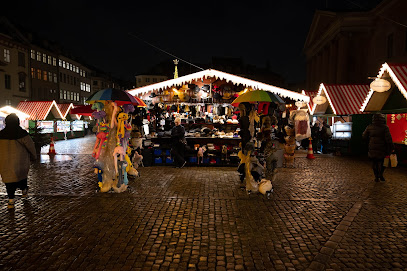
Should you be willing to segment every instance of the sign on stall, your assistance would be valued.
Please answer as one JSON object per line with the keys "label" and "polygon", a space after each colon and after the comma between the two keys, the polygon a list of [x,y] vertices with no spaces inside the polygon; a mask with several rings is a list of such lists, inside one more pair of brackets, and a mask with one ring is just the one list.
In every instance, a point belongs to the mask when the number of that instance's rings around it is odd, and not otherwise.
{"label": "sign on stall", "polygon": [[384,79],[376,79],[370,84],[370,88],[374,91],[379,92],[383,92],[388,91],[391,87],[391,83],[388,81]]}

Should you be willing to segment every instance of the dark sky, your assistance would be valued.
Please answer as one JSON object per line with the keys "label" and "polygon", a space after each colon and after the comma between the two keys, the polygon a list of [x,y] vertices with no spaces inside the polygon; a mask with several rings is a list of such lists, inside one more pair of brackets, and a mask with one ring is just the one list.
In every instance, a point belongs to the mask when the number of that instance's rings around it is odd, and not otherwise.
{"label": "dark sky", "polygon": [[53,0],[19,1],[12,0],[8,3],[4,15],[48,39],[56,41],[73,54],[83,58],[89,63],[118,77],[133,80],[134,76],[142,73],[152,66],[170,57],[128,34],[131,32],[153,44],[179,57],[194,63],[210,63],[211,56],[241,57],[245,63],[263,67],[269,59],[272,70],[284,76],[288,82],[297,82],[305,79],[305,60],[303,48],[315,10],[327,8],[354,8],[351,2],[365,4],[366,0],[293,0],[243,1],[189,1],[189,3],[174,1],[89,1],[81,0],[61,1]]}

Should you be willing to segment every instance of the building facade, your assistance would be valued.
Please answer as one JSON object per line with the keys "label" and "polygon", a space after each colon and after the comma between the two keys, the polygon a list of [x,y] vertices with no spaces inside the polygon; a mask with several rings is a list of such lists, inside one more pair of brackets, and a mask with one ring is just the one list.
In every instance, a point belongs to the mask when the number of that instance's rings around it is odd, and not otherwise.
{"label": "building facade", "polygon": [[86,100],[91,94],[91,82],[90,75],[91,71],[87,68],[81,64],[69,58],[59,54],[58,64],[59,70],[59,103],[65,103],[84,104]]}
{"label": "building facade", "polygon": [[407,1],[399,0],[384,0],[371,11],[359,12],[344,12],[316,11],[304,48],[307,64],[306,88],[312,90],[317,90],[320,83],[331,84],[364,84],[372,82],[370,77],[375,77],[383,62],[407,62],[407,17],[404,16],[407,9]]}
{"label": "building facade", "polygon": [[136,81],[136,88],[152,84],[164,81],[168,79],[168,77],[167,76],[159,75],[137,75],[136,77],[135,75]]}
{"label": "building facade", "polygon": [[28,58],[29,52],[29,47],[24,39],[4,18],[0,18],[0,43],[0,107],[7,105],[15,107],[21,100],[30,100],[30,83],[28,71],[29,71],[29,62]]}
{"label": "building facade", "polygon": [[55,100],[59,103],[59,96],[58,63],[58,56],[57,54],[43,48],[35,45],[31,45],[30,54],[30,69],[31,91],[31,101],[50,101]]}

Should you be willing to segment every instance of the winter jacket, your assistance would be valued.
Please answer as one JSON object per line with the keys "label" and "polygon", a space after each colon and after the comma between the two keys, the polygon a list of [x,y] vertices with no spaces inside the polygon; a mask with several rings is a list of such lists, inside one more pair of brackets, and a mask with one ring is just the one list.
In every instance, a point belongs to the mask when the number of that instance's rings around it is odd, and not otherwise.
{"label": "winter jacket", "polygon": [[6,128],[0,131],[0,174],[4,183],[11,183],[20,181],[27,178],[30,165],[30,160],[36,160],[36,153],[35,146],[33,141],[26,131],[17,125],[17,127],[7,124]]}
{"label": "winter jacket", "polygon": [[368,154],[369,158],[378,159],[383,159],[387,155],[389,155],[394,148],[394,144],[393,144],[391,135],[388,127],[386,124],[386,120],[383,114],[375,114],[373,117],[372,124],[370,124],[362,134],[362,138],[369,141]]}
{"label": "winter jacket", "polygon": [[185,140],[185,128],[181,125],[177,125],[179,126],[174,126],[171,131],[171,136],[173,144],[178,144],[176,143],[184,142]]}

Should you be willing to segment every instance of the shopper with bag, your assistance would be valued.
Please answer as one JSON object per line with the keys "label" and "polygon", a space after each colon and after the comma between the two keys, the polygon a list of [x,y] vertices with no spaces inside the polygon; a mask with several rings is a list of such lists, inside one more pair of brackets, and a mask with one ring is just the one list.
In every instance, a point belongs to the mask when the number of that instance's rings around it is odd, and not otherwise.
{"label": "shopper with bag", "polygon": [[15,193],[16,189],[21,188],[23,197],[27,197],[28,188],[27,183],[27,178],[30,166],[30,160],[36,160],[36,154],[34,142],[26,131],[19,126],[20,121],[16,114],[10,114],[5,119],[6,127],[0,131],[0,173],[2,180],[5,184],[9,200],[8,203],[8,209],[14,209]]}
{"label": "shopper with bag", "polygon": [[385,157],[390,155],[394,150],[394,146],[390,132],[389,128],[386,124],[386,119],[384,115],[380,114],[374,114],[372,120],[372,124],[370,124],[362,134],[363,139],[368,140],[368,155],[372,162],[373,171],[375,176],[375,182],[384,181],[383,173],[385,168],[384,165],[384,161]]}

